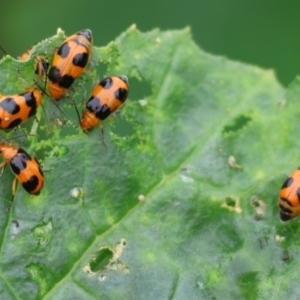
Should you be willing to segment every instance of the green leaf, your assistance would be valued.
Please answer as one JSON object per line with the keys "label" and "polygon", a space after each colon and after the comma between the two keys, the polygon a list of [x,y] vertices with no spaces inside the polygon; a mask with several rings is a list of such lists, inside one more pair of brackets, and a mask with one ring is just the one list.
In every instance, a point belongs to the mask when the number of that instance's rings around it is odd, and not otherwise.
{"label": "green leaf", "polygon": [[[192,40],[189,29],[162,32],[157,29],[143,34],[133,26],[105,47],[95,47],[89,70],[84,76],[87,92],[97,77],[126,74],[129,78],[130,90],[129,99],[119,110],[113,122],[104,121],[104,136],[108,146],[103,145],[101,131],[97,127],[88,137],[81,132],[78,125],[66,120],[46,96],[44,102],[50,122],[51,135],[45,136],[46,126],[43,115],[40,125],[33,120],[25,124],[24,131],[39,133],[39,138],[29,137],[23,147],[43,161],[46,182],[39,197],[30,196],[19,186],[10,213],[5,212],[11,198],[11,184],[13,177],[7,170],[1,179],[0,256],[0,283],[2,298],[10,299],[280,299],[300,294],[297,276],[297,262],[299,258],[299,219],[283,224],[279,221],[277,203],[278,194],[285,177],[299,165],[298,150],[300,145],[298,137],[300,111],[298,101],[300,90],[300,78],[296,79],[286,92],[271,72],[205,53]],[[33,82],[35,61],[33,55],[28,62],[20,62],[8,57],[1,61],[0,88],[4,94],[12,93],[23,88],[16,71],[17,66],[21,69],[21,76],[29,83]],[[54,47],[58,47],[64,37],[61,33],[35,46],[32,51],[37,55],[46,55],[51,62]],[[81,111],[84,90],[75,82],[73,95]],[[73,110],[66,98],[58,104],[70,114]],[[53,118],[59,118],[65,122],[64,126],[55,125]],[[105,74],[97,74],[101,68],[106,68]]]}

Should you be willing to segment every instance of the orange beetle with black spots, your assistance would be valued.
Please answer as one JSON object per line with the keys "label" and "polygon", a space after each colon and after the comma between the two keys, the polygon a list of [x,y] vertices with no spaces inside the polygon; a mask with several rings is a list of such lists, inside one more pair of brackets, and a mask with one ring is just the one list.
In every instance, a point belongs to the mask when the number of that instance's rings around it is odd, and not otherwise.
{"label": "orange beetle with black spots", "polygon": [[80,125],[84,132],[90,131],[94,126],[99,125],[102,127],[101,121],[107,118],[110,114],[116,110],[126,101],[129,91],[128,80],[126,76],[122,75],[123,76],[111,76],[106,78],[99,82],[93,90],[92,95],[86,104],[86,108],[83,112],[80,122]]}
{"label": "orange beetle with black spots", "polygon": [[[36,59],[35,74],[38,75],[39,79],[43,79],[43,77],[46,73],[48,69],[49,65],[49,64],[45,58],[41,56],[35,56],[34,54],[35,61]],[[29,47],[28,50],[24,53],[18,57],[19,60],[24,61],[28,60],[30,56],[31,49]]]}
{"label": "orange beetle with black spots", "polygon": [[76,78],[80,76],[90,59],[92,51],[92,35],[91,30],[87,29],[78,32],[75,34],[67,38],[63,43],[56,51],[52,64],[48,74],[48,80],[49,78],[48,86],[50,94],[55,100],[59,100],[71,86]]}
{"label": "orange beetle with black spots", "polygon": [[39,195],[44,183],[44,175],[39,163],[36,158],[29,155],[26,151],[21,148],[16,147],[12,145],[7,145],[1,142],[0,147],[0,154],[4,158],[4,162],[0,164],[0,167],[3,167],[3,171],[6,165],[10,166],[12,172],[15,176],[12,187],[12,194],[15,195],[16,185],[16,179],[20,182],[25,190],[29,193],[35,195]]}
{"label": "orange beetle with black spots", "polygon": [[287,221],[298,216],[300,213],[300,168],[298,168],[288,176],[281,188],[278,201],[280,218],[283,221]]}
{"label": "orange beetle with black spots", "polygon": [[37,108],[42,102],[43,94],[38,88],[34,87],[26,90],[26,92],[14,95],[0,95],[0,129],[10,129],[15,127],[28,120],[31,116],[35,115]]}

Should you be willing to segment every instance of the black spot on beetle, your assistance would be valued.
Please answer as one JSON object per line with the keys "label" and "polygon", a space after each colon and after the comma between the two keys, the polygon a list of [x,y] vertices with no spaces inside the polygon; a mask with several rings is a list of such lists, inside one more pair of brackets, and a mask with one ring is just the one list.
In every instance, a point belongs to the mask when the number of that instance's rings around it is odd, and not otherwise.
{"label": "black spot on beetle", "polygon": [[84,68],[86,65],[88,61],[89,56],[88,55],[87,53],[80,53],[76,55],[75,55],[73,59],[73,64],[76,66]]}
{"label": "black spot on beetle", "polygon": [[37,104],[36,99],[34,96],[33,92],[25,92],[27,93],[23,93],[23,97],[25,98],[25,102],[28,107],[36,107]]}
{"label": "black spot on beetle", "polygon": [[29,160],[27,155],[26,154],[28,153],[18,153],[10,162],[10,166],[11,168],[13,173],[17,175],[23,170],[26,169],[27,165],[27,161]]}
{"label": "black spot on beetle", "polygon": [[86,108],[91,112],[96,112],[101,107],[101,103],[99,98],[91,96],[86,105]]}
{"label": "black spot on beetle", "polygon": [[59,47],[59,48],[57,52],[57,54],[61,56],[62,58],[66,58],[69,55],[70,51],[70,45],[69,47],[68,42],[67,42],[63,44]]}
{"label": "black spot on beetle", "polygon": [[53,68],[52,66],[48,74],[48,76],[49,80],[53,82],[53,83],[57,83],[60,79],[61,75],[60,77],[60,72],[58,68],[53,66]]}
{"label": "black spot on beetle", "polygon": [[67,89],[71,86],[74,81],[74,79],[72,76],[65,74],[67,75],[62,76],[61,77],[60,72],[57,67],[52,67],[49,72],[48,76],[49,80],[53,82],[54,83],[58,83],[59,86]]}
{"label": "black spot on beetle", "polygon": [[96,113],[97,118],[100,118],[98,119],[103,120],[107,118],[111,113],[111,112],[108,106],[106,104],[102,106],[101,107]]}
{"label": "black spot on beetle", "polygon": [[102,120],[106,119],[111,113],[110,109],[109,108],[106,104],[102,105],[101,104],[101,99],[100,99],[96,97],[91,97],[86,106],[87,109],[91,112],[95,113],[96,117]]}
{"label": "black spot on beetle", "polygon": [[295,180],[291,177],[290,177],[286,179],[282,186],[282,190],[284,188],[286,188],[290,186],[291,186],[294,181]]}
{"label": "black spot on beetle", "polygon": [[0,102],[0,108],[1,108],[7,112],[12,115],[17,114],[20,110],[20,106],[16,103],[14,99],[9,97],[10,98],[6,98]]}
{"label": "black spot on beetle", "polygon": [[22,119],[20,118],[15,119],[14,121],[10,122],[8,126],[5,128],[9,129],[17,127],[18,125],[22,123]]}
{"label": "black spot on beetle", "polygon": [[32,116],[36,113],[37,103],[36,99],[33,93],[34,92],[24,92],[26,93],[22,93],[18,95],[21,96],[25,98],[25,102],[27,106],[31,108],[31,109],[28,115],[28,118]]}
{"label": "black spot on beetle", "polygon": [[99,86],[100,85],[105,89],[110,89],[113,84],[113,81],[111,77],[108,77],[99,82]]}
{"label": "black spot on beetle", "polygon": [[75,79],[70,75],[65,75],[61,77],[59,81],[59,86],[64,88],[66,89],[70,88],[70,87],[73,83]]}
{"label": "black spot on beetle", "polygon": [[34,108],[33,106],[29,112],[28,117],[29,118],[36,114],[37,109],[36,105]]}
{"label": "black spot on beetle", "polygon": [[[35,190],[39,183],[39,180],[37,176],[36,175],[32,175],[28,181],[22,183],[23,186],[26,191],[30,193]],[[37,192],[37,193],[34,194],[37,195],[41,192]]]}
{"label": "black spot on beetle", "polygon": [[123,103],[127,98],[128,93],[127,89],[121,88],[118,89],[114,92],[115,98],[119,100]]}

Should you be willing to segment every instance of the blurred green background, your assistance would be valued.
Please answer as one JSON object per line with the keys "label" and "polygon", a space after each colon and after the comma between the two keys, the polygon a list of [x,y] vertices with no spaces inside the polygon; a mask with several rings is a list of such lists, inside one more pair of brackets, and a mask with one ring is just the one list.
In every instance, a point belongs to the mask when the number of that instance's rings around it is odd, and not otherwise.
{"label": "blurred green background", "polygon": [[266,68],[275,69],[278,78],[282,84],[287,85],[300,73],[300,1],[264,0],[250,0],[246,1],[236,0],[154,0],[150,1],[134,0],[123,1],[119,0],[110,1],[106,0],[79,0],[75,1],[67,0],[59,0],[43,1],[32,0],[28,1],[6,1],[1,3],[1,14],[0,43],[12,56],[17,56],[29,47],[43,39],[54,35],[59,26],[69,35],[84,28],[90,28],[93,33],[95,45],[100,46],[105,45],[135,22],[141,31],[147,31],[158,27],[162,29],[177,29],[187,26],[191,27],[194,39],[201,48],[211,53],[225,56],[231,59],[253,64]]}

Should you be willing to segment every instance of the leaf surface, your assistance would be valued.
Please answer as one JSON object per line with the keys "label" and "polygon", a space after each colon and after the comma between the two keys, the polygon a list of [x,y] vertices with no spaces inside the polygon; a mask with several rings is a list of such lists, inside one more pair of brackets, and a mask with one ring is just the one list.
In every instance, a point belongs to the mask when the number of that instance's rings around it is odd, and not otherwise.
{"label": "leaf surface", "polygon": [[[277,197],[285,176],[299,165],[299,140],[296,135],[299,130],[299,78],[292,83],[287,93],[274,76],[273,72],[207,54],[192,41],[189,29],[162,32],[158,30],[142,33],[132,26],[114,41],[104,47],[95,47],[89,71],[85,75],[88,85],[95,81],[97,76],[128,75],[130,88],[129,98],[114,116],[114,122],[104,121],[104,137],[108,145],[103,145],[101,133],[98,127],[88,136],[84,135],[76,124],[67,123],[61,127],[52,124],[55,116],[65,119],[46,96],[44,101],[50,121],[51,133],[48,137],[44,135],[46,124],[29,121],[29,132],[41,134],[42,138],[30,137],[23,147],[41,155],[45,172],[46,183],[39,197],[28,196],[19,186],[10,213],[5,212],[10,200],[12,175],[7,171],[1,179],[0,256],[0,283],[2,294],[7,299],[268,299],[280,299],[291,294],[298,295],[297,266],[299,259],[299,228],[297,220],[283,224],[278,219]],[[15,69],[21,66],[21,75],[28,82],[33,82],[34,57],[23,63],[7,57],[1,62],[0,87],[5,95],[21,88]],[[33,47],[33,53],[47,55],[50,62],[55,48],[63,41],[63,32]],[[83,90],[75,83],[74,96],[81,111]],[[253,199],[267,207],[260,219],[252,204]],[[58,105],[70,112],[69,102],[63,98]],[[97,68],[106,67],[105,74],[97,74]]]}

